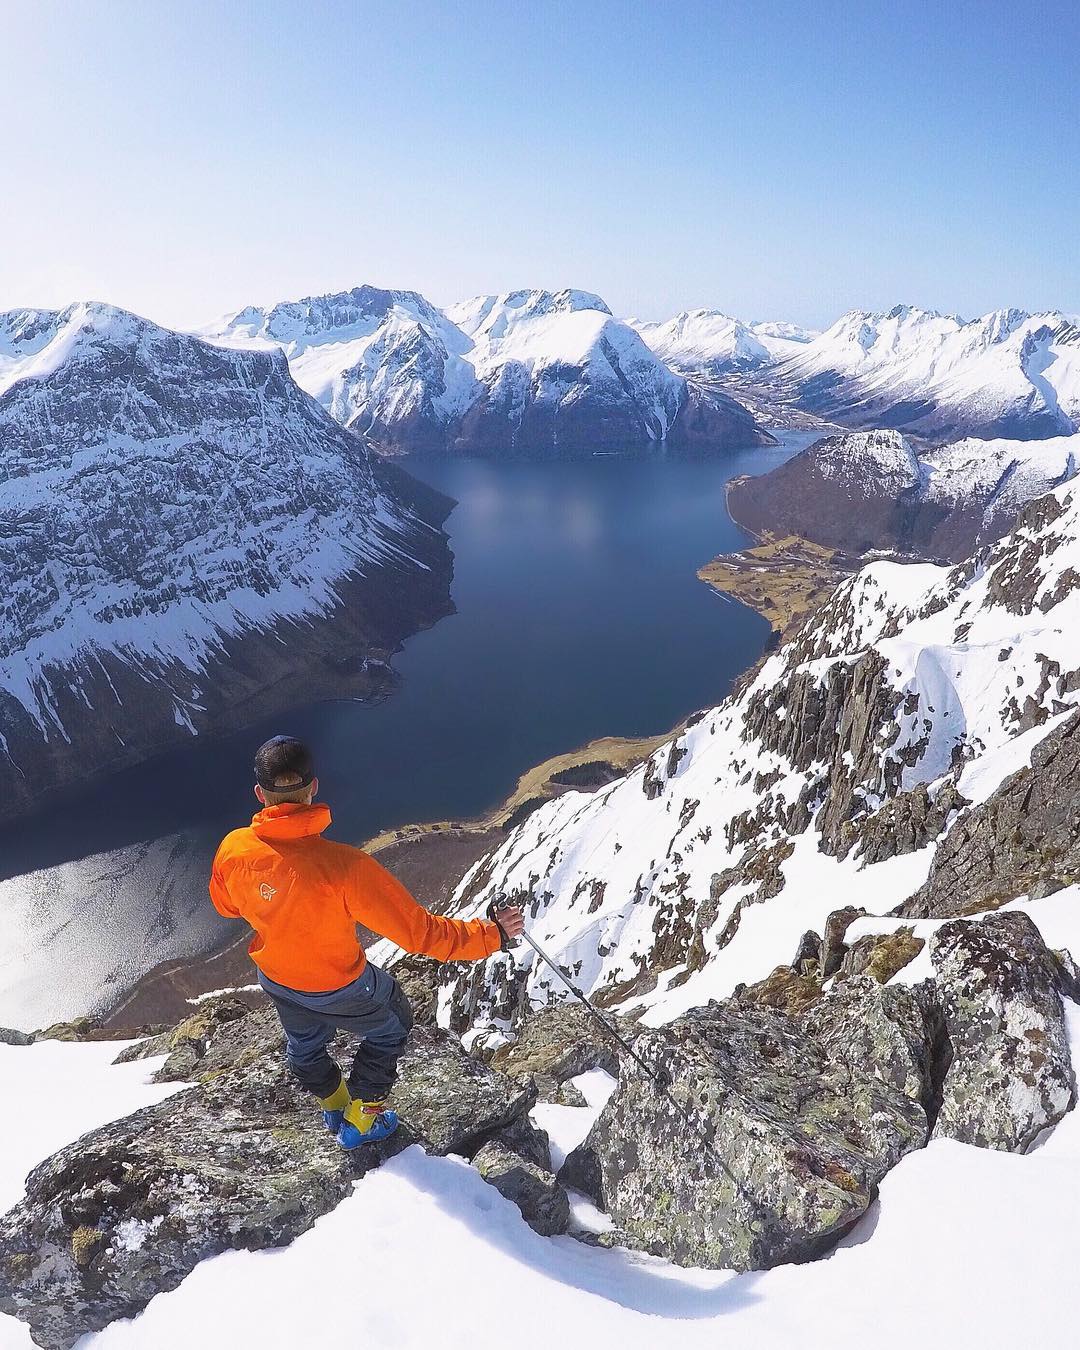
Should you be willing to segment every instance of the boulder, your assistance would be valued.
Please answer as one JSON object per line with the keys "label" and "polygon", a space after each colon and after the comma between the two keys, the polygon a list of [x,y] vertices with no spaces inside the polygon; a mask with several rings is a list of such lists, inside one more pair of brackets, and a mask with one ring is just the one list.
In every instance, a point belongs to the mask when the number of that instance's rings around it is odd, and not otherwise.
{"label": "boulder", "polygon": [[1044,1129],[1058,1122],[1075,1102],[1075,1089],[1060,985],[1065,975],[1056,956],[1047,948],[1033,921],[1021,912],[1002,911],[978,921],[955,920],[942,925],[931,940],[931,956],[935,969],[938,998],[953,1056],[942,1085],[942,1099],[934,1134],[983,1147],[1024,1152]]}
{"label": "boulder", "polygon": [[547,1236],[564,1233],[567,1229],[570,1217],[569,1201],[565,1190],[551,1173],[507,1147],[496,1139],[484,1145],[474,1157],[473,1163],[482,1176],[504,1196],[517,1206],[526,1222],[537,1232]]}
{"label": "boulder", "polygon": [[551,1171],[551,1160],[550,1141],[546,1131],[536,1126],[528,1115],[522,1114],[517,1117],[494,1136],[493,1141],[528,1160],[544,1171]]}
{"label": "boulder", "polygon": [[34,1042],[34,1035],[15,1029],[0,1027],[0,1043],[12,1046],[28,1046]]}
{"label": "boulder", "polygon": [[139,1312],[157,1293],[176,1287],[199,1261],[230,1248],[255,1249],[285,1245],[343,1199],[358,1176],[410,1143],[420,1142],[432,1153],[473,1153],[490,1137],[525,1114],[533,1101],[532,1092],[467,1055],[453,1037],[428,1027],[413,1029],[393,1101],[403,1120],[398,1133],[386,1141],[345,1154],[325,1130],[314,1102],[292,1081],[280,1053],[280,1029],[274,1033],[269,1009],[223,1025],[199,1064],[200,1082],[166,1101],[93,1131],[37,1167],[29,1176],[24,1200],[0,1220],[0,1310],[28,1322],[37,1343],[47,1350],[66,1350],[83,1334]]}
{"label": "boulder", "polygon": [[[559,1087],[569,1079],[589,1070],[601,1068],[615,1077],[619,1071],[619,1054],[617,1045],[579,1003],[558,1003],[534,1012],[521,1023],[515,1040],[497,1048],[491,1058],[492,1065],[513,1077],[536,1079],[544,1095],[554,1097]],[[606,1017],[625,1034],[633,1025],[607,1012]]]}
{"label": "boulder", "polygon": [[910,990],[880,986],[866,978],[847,981],[838,992],[820,997],[802,1013],[732,1001],[696,1009],[664,1027],[638,1033],[634,1047],[671,1085],[665,1093],[634,1065],[625,1065],[620,1083],[582,1146],[568,1157],[558,1179],[586,1193],[611,1216],[627,1242],[683,1264],[748,1270],[811,1258],[826,1250],[864,1214],[881,1176],[904,1155],[927,1141],[931,1035],[919,1001]]}
{"label": "boulder", "polygon": [[890,933],[865,935],[854,942],[846,949],[837,973],[842,980],[865,972],[883,985],[919,955],[925,944],[923,939],[916,936],[911,927],[902,927]]}

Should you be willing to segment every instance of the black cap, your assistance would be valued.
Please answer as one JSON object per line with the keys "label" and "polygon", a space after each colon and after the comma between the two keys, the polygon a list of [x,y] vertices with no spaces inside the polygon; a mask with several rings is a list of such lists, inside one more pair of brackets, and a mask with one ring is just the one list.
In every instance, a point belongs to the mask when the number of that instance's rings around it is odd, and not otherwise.
{"label": "black cap", "polygon": [[[285,735],[277,735],[265,742],[256,753],[254,766],[256,783],[266,791],[275,792],[292,792],[307,787],[315,778],[313,758],[310,749],[297,738]],[[298,780],[279,784],[279,777]]]}

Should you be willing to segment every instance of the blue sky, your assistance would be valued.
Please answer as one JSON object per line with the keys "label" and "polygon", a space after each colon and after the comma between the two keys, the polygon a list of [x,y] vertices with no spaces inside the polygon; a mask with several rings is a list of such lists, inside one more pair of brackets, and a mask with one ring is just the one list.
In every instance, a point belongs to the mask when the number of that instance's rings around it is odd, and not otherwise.
{"label": "blue sky", "polygon": [[1080,6],[1053,0],[1038,6],[983,0],[637,2],[609,0],[372,0],[261,0],[0,0],[4,141],[0,219],[0,309],[89,297],[111,300],[181,327],[242,306],[369,282],[420,289],[439,304],[482,291],[569,284],[601,292],[616,312],[661,318],[686,307],[714,306],[742,316],[824,324],[849,307],[885,308],[901,300],[971,315],[1006,304],[1080,311]]}

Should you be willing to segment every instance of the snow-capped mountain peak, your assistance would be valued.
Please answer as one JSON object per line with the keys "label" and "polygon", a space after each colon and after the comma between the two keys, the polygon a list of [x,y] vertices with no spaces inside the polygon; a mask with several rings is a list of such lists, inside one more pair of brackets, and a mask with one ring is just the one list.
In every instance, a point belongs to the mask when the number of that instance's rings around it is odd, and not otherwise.
{"label": "snow-capped mountain peak", "polygon": [[632,447],[672,439],[710,448],[760,443],[767,439],[740,405],[720,395],[704,400],[652,353],[629,326],[614,318],[601,297],[583,290],[523,290],[477,297],[440,312],[418,293],[361,287],[352,292],[279,305],[268,311],[250,307],[203,332],[211,341],[229,346],[276,346],[287,354],[296,381],[319,400],[336,419],[384,452],[451,450],[559,455]]}
{"label": "snow-capped mountain peak", "polygon": [[666,322],[633,322],[634,326],[653,351],[674,368],[688,374],[717,374],[763,367],[782,359],[803,346],[810,335],[796,325],[770,322],[748,324],[719,310],[698,309],[682,312]]}
{"label": "snow-capped mountain peak", "polygon": [[1080,350],[1071,323],[1061,314],[1031,315],[1017,308],[1001,309],[969,321],[909,306],[898,306],[886,314],[852,311],[771,371],[773,383],[804,409],[856,426],[893,425],[941,442],[963,436],[1034,438],[1070,434],[1080,423]]}
{"label": "snow-capped mountain peak", "polygon": [[610,316],[611,310],[598,295],[581,290],[565,289],[556,292],[536,289],[509,292],[498,295],[482,295],[452,305],[445,311],[447,318],[471,338],[499,341],[521,322],[562,313],[593,311]]}

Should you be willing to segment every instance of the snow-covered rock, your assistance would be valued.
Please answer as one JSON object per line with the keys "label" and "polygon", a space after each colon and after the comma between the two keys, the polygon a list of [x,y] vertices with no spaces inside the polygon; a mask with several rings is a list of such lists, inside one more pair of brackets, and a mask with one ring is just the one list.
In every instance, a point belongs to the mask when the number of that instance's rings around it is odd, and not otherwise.
{"label": "snow-covered rock", "polygon": [[224,714],[264,715],[268,688],[280,702],[324,679],[344,683],[323,656],[353,663],[352,688],[368,654],[384,658],[403,636],[447,611],[449,558],[438,524],[446,510],[396,471],[386,470],[294,383],[280,351],[225,350],[106,305],[82,303],[56,313],[22,312],[0,318],[3,358],[0,370],[0,561],[6,582],[0,601],[0,752],[9,768],[1,815],[11,815],[70,778],[134,761],[151,750],[214,725]]}
{"label": "snow-covered rock", "polygon": [[339,1202],[366,1171],[417,1140],[432,1154],[474,1153],[489,1136],[526,1113],[534,1094],[468,1056],[452,1038],[428,1028],[415,1031],[402,1062],[397,1101],[403,1127],[391,1139],[347,1153],[337,1146],[308,1095],[292,1080],[281,1052],[282,1033],[274,1010],[267,1008],[223,1027],[202,1063],[190,1066],[201,1081],[180,1096],[96,1129],[36,1168],[27,1179],[26,1197],[0,1221],[0,1309],[31,1324],[37,1344],[48,1350],[67,1350],[84,1334],[141,1311],[154,1296],[176,1287],[202,1259],[227,1250],[283,1247]]}
{"label": "snow-covered rock", "polygon": [[1080,458],[1080,434],[1037,441],[969,438],[925,451],[896,430],[877,430],[823,438],[768,474],[740,479],[730,487],[729,505],[735,519],[752,533],[797,534],[827,546],[860,553],[873,549],[889,549],[924,557],[958,560],[1006,533],[1025,504],[1075,476]]}
{"label": "snow-covered rock", "polygon": [[321,401],[332,415],[383,453],[442,450],[473,453],[554,456],[627,449],[661,443],[704,450],[768,443],[742,406],[722,394],[704,395],[655,356],[630,326],[614,318],[601,297],[582,291],[520,291],[477,297],[440,312],[416,292],[380,290],[366,285],[349,292],[262,309],[248,308],[200,331],[211,341],[230,346],[276,346],[285,352],[298,383]]}
{"label": "snow-covered rock", "polygon": [[[1080,686],[1080,493],[1068,483],[1026,508],[1011,535],[961,567],[876,562],[841,584],[826,605],[723,704],[707,713],[626,777],[592,793],[570,792],[538,808],[464,878],[456,900],[461,913],[473,913],[499,894],[523,897],[536,940],[606,1004],[658,1024],[794,958],[808,929],[821,932],[829,915],[848,904],[880,916],[908,900],[927,879],[937,849],[1031,757],[1040,743],[1075,714]],[[448,977],[439,1015],[456,1028],[512,1025],[522,1009],[566,996],[558,981],[525,950]],[[1080,837],[1080,820],[1058,813],[1028,820],[1023,864],[986,903],[1024,895]],[[1041,830],[1048,840],[1041,863],[1036,845]]]}
{"label": "snow-covered rock", "polygon": [[1055,312],[1032,315],[1017,309],[999,310],[970,321],[902,304],[885,314],[853,310],[770,372],[770,378],[805,408],[851,426],[897,427],[942,442],[964,436],[1036,438],[1069,434],[1080,426],[1080,331],[1069,317]]}

